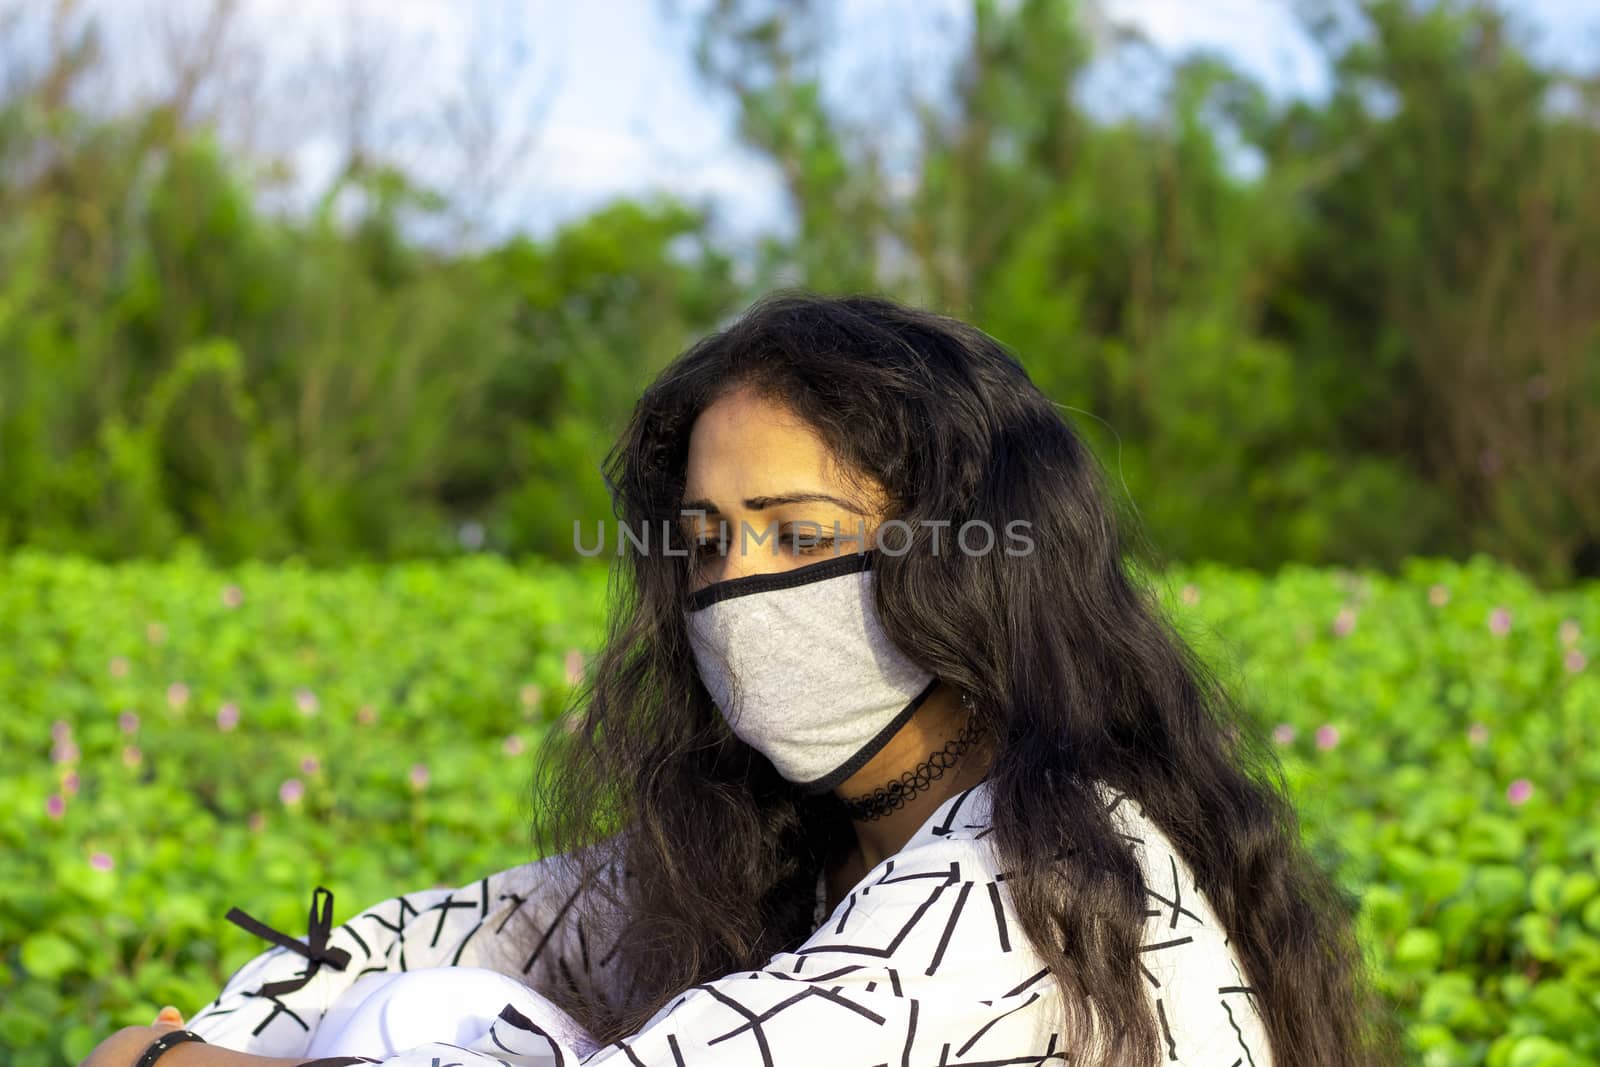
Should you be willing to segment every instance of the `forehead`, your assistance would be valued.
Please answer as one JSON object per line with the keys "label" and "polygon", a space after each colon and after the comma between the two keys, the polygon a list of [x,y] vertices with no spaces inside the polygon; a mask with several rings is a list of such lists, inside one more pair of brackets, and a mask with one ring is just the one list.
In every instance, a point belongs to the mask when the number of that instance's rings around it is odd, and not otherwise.
{"label": "forehead", "polygon": [[813,428],[788,409],[744,387],[725,394],[701,412],[693,426],[689,442],[684,496],[689,499],[709,497],[725,508],[744,498],[803,489],[846,489],[833,452]]}

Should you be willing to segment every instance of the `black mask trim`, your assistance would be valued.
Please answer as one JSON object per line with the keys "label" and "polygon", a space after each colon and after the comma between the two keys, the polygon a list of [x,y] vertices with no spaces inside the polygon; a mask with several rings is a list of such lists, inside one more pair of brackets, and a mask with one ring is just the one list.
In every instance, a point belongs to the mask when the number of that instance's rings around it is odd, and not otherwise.
{"label": "black mask trim", "polygon": [[799,785],[802,792],[812,795],[824,793],[835,788],[857,772],[880,751],[925,701],[941,680],[936,676],[865,745],[839,767],[825,776]]}
{"label": "black mask trim", "polygon": [[871,569],[873,562],[873,550],[866,550],[861,552],[849,553],[785,571],[747,575],[707,585],[691,594],[686,600],[686,611],[693,612],[728,599],[779,589],[790,588],[843,575]]}

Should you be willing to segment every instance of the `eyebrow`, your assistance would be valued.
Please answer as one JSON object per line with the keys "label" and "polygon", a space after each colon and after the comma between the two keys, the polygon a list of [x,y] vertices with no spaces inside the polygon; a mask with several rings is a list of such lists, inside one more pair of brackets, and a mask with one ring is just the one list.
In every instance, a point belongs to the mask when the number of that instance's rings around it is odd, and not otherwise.
{"label": "eyebrow", "polygon": [[[816,492],[791,492],[774,495],[766,495],[749,498],[743,501],[744,508],[759,511],[786,504],[814,502],[825,502],[834,504],[855,514],[862,514],[855,505],[832,495]],[[722,514],[712,501],[705,499],[687,501],[680,505],[680,511],[699,511],[708,514]]]}

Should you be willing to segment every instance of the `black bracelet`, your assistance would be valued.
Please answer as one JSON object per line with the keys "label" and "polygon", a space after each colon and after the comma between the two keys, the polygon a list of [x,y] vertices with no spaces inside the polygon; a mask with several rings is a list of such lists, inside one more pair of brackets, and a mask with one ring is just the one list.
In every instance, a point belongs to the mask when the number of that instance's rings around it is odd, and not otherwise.
{"label": "black bracelet", "polygon": [[151,1067],[162,1054],[175,1045],[190,1041],[197,1041],[205,1043],[205,1039],[198,1034],[185,1029],[177,1029],[163,1035],[155,1040],[145,1051],[133,1067]]}

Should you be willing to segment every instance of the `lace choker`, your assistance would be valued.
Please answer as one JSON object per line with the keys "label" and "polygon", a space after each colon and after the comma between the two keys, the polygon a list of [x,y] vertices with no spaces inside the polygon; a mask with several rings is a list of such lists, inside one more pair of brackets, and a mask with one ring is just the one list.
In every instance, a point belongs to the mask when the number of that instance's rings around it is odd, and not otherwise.
{"label": "lace choker", "polygon": [[971,746],[978,733],[978,722],[970,694],[963,692],[961,700],[968,713],[966,723],[958,735],[897,779],[863,797],[840,800],[842,805],[853,821],[872,821],[902,807],[909,798],[925,790],[942,777]]}

